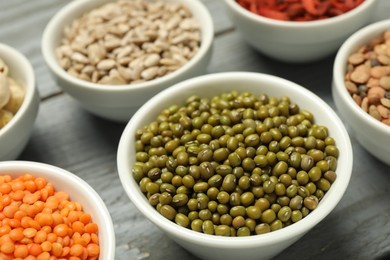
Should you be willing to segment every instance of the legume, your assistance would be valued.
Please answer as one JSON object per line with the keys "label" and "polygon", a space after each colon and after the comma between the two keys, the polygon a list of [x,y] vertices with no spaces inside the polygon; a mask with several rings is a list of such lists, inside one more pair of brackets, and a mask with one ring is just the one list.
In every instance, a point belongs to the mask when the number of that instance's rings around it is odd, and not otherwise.
{"label": "legume", "polygon": [[374,118],[380,121],[386,125],[390,126],[390,30],[387,30],[380,35],[370,40],[366,45],[362,46],[354,53],[349,56],[347,63],[347,71],[345,77],[345,86],[355,102],[366,112]]}
{"label": "legume", "polygon": [[[336,179],[336,168],[339,152],[334,139],[329,135],[326,127],[315,123],[313,114],[308,111],[302,110],[287,97],[278,98],[265,95],[256,96],[250,93],[232,91],[208,99],[195,96],[188,97],[184,106],[175,105],[163,110],[156,120],[136,132],[136,161],[133,167],[133,174],[142,191],[160,214],[177,224],[199,232],[224,236],[245,236],[274,231],[301,220],[317,207],[322,198]],[[152,154],[154,145],[151,141],[155,138],[160,139],[159,146],[164,147],[164,152],[160,156]],[[164,157],[167,163],[158,165],[158,157]],[[173,134],[179,123],[182,131]],[[211,132],[218,127],[219,134],[215,135]]]}
{"label": "legume", "polygon": [[14,79],[10,76],[9,71],[7,64],[0,58],[0,129],[4,127],[9,121],[11,121],[14,116],[19,109],[24,99],[25,93],[25,89]]}
{"label": "legume", "polygon": [[21,176],[13,179],[8,175],[0,175],[0,182],[0,259],[16,259],[31,257],[35,257],[38,259],[48,259],[52,256],[67,259],[74,257],[79,257],[76,259],[98,259],[100,252],[98,237],[98,228],[97,224],[92,222],[91,216],[83,211],[82,206],[79,202],[71,201],[67,193],[60,191],[55,191],[54,186],[41,177],[35,177],[29,174],[25,174]]}
{"label": "legume", "polygon": [[134,1],[118,0],[95,9],[85,14],[65,28],[62,43],[56,50],[60,65],[70,74],[84,80],[100,84],[111,84],[118,85],[138,83],[162,77],[178,69],[190,60],[197,52],[200,46],[200,31],[199,24],[187,7],[182,4],[158,0],[150,1],[138,0]]}
{"label": "legume", "polygon": [[277,1],[273,0],[236,0],[242,7],[256,14],[266,17],[278,20],[293,21],[310,21],[324,19],[340,15],[353,9],[360,5],[365,0],[350,0],[346,1],[332,0],[281,0]]}

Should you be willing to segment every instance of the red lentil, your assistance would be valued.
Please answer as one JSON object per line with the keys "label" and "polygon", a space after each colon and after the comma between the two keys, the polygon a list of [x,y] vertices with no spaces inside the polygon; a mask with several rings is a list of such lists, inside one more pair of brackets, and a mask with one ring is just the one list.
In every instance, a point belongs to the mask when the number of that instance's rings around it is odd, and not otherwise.
{"label": "red lentil", "polygon": [[239,4],[246,9],[256,14],[273,19],[289,21],[311,21],[329,18],[340,15],[353,9],[360,5],[365,0],[236,0],[238,4]]}
{"label": "red lentil", "polygon": [[69,195],[65,192],[59,191],[55,191],[53,185],[47,182],[45,178],[41,177],[35,177],[29,173],[13,179],[8,175],[0,175],[0,259],[32,259],[41,260],[62,258],[67,259],[97,259],[100,251],[98,236],[98,225],[92,222],[91,216],[83,211],[81,203],[70,201]]}
{"label": "red lentil", "polygon": [[366,45],[362,46],[354,53],[349,56],[347,63],[347,71],[345,77],[345,85],[347,90],[350,94],[355,102],[366,112],[376,119],[389,126],[390,126],[390,29],[389,29],[377,37],[373,38]]}

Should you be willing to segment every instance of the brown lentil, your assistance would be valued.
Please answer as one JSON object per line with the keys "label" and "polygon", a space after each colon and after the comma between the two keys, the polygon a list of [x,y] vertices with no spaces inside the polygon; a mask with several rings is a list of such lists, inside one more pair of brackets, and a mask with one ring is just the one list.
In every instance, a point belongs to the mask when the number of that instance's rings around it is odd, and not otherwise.
{"label": "brown lentil", "polygon": [[134,1],[119,0],[103,5],[88,12],[76,19],[64,29],[64,35],[60,46],[56,48],[56,54],[60,65],[70,74],[80,79],[100,84],[119,85],[140,83],[162,77],[178,69],[188,62],[197,52],[200,47],[200,41],[201,35],[199,23],[192,15],[191,11],[183,4],[158,0],[146,1],[138,0]]}
{"label": "brown lentil", "polygon": [[372,39],[366,44],[350,55],[347,62],[347,71],[345,75],[345,84],[346,88],[355,102],[357,104],[366,112],[374,118],[383,123],[390,126],[390,43],[390,39],[384,35],[389,35],[390,29],[380,35]]}
{"label": "brown lentil", "polygon": [[[280,229],[302,219],[315,209],[336,178],[336,168],[339,152],[334,139],[329,136],[328,129],[315,123],[313,114],[308,111],[303,111],[287,97],[278,98],[265,95],[256,96],[250,93],[232,91],[209,99],[192,96],[188,98],[183,106],[174,105],[162,111],[157,120],[136,132],[136,160],[132,172],[149,201],[164,217],[194,231],[223,236],[245,236],[265,233]],[[159,155],[152,151],[162,146],[164,151]],[[172,135],[167,133],[168,129],[176,133]]]}

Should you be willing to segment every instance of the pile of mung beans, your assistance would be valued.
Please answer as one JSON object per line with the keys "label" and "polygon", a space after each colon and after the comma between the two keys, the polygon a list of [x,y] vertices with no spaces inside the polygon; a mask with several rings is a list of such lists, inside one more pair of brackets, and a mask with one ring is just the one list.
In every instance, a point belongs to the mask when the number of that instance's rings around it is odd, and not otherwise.
{"label": "pile of mung beans", "polygon": [[371,39],[367,44],[362,46],[348,57],[347,70],[345,77],[345,84],[348,91],[354,100],[363,110],[374,118],[386,125],[390,126],[390,29]]}
{"label": "pile of mung beans", "polygon": [[61,44],[56,50],[59,63],[68,73],[78,78],[95,83],[102,84],[119,85],[140,83],[162,77],[178,69],[188,62],[197,52],[200,46],[200,28],[199,23],[193,16],[191,12],[184,4],[158,0],[147,1],[137,0],[132,1],[122,0],[117,0],[94,9],[75,20],[65,28]]}
{"label": "pile of mung beans", "polygon": [[326,126],[315,124],[313,113],[302,109],[285,96],[279,98],[265,94],[257,95],[247,92],[230,91],[211,98],[202,98],[198,96],[191,96],[187,98],[184,106],[172,105],[163,110],[155,120],[137,131],[135,138],[136,161],[132,167],[132,174],[150,203],[161,215],[183,227],[203,233],[224,236],[246,236],[265,233],[280,229],[299,221],[315,209],[336,178],[336,170],[339,151]]}

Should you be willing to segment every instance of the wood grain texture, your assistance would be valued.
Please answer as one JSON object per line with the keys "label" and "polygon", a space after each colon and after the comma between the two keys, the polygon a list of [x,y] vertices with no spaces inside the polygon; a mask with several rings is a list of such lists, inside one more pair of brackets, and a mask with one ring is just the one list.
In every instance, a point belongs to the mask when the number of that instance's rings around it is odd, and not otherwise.
{"label": "wood grain texture", "polygon": [[[143,217],[129,200],[121,185],[116,168],[116,152],[118,143],[125,124],[111,122],[92,115],[85,111],[69,96],[63,93],[50,76],[48,69],[42,58],[40,47],[42,33],[49,19],[69,1],[61,0],[14,0],[10,1],[0,0],[0,41],[19,49],[33,64],[42,101],[36,123],[28,144],[19,159],[42,162],[58,166],[70,171],[87,181],[101,196],[108,208],[114,224],[116,236],[116,259],[153,260],[197,259],[179,246]],[[353,175],[349,187],[340,203],[333,212],[303,238],[274,259],[378,259],[390,252],[390,168],[374,158],[360,146],[352,135],[354,162]],[[216,37],[213,56],[208,68],[208,73],[215,73],[227,71],[250,71],[271,74],[285,78],[307,87],[321,97],[334,108],[330,88],[334,55],[323,60],[310,64],[297,65],[281,63],[270,59],[258,53],[246,44],[235,30],[226,14],[222,0],[202,0],[213,16]],[[390,18],[390,0],[380,0],[374,21]]]}

